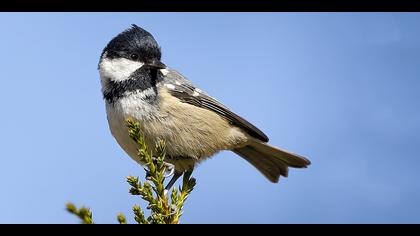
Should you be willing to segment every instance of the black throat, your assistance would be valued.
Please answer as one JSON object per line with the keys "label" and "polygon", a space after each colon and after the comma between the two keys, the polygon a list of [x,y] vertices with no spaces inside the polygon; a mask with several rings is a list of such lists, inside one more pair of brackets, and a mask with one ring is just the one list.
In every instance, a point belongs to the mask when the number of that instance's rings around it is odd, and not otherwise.
{"label": "black throat", "polygon": [[103,97],[110,105],[133,92],[141,92],[151,88],[153,88],[154,92],[153,94],[146,97],[143,99],[150,101],[151,103],[155,101],[157,96],[157,91],[156,84],[163,80],[163,74],[158,70],[150,68],[146,66],[143,66],[131,74],[129,78],[123,81],[115,81],[109,80],[103,93]]}

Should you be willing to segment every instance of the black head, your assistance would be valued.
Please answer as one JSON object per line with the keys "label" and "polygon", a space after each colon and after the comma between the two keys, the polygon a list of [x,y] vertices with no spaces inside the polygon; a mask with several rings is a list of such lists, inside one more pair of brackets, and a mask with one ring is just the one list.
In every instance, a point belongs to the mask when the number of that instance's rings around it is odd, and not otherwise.
{"label": "black head", "polygon": [[133,24],[132,23],[132,27],[122,32],[112,39],[105,48],[102,53],[101,58],[104,56],[105,58],[112,59],[124,58],[135,61],[139,61],[143,63],[165,68],[163,64],[159,65],[161,57],[161,51],[159,45],[151,34],[137,25]]}

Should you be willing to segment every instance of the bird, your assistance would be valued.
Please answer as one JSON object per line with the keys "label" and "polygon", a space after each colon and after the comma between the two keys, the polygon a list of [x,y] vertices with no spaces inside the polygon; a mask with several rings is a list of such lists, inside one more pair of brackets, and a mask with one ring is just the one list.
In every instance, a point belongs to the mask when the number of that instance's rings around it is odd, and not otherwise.
{"label": "bird", "polygon": [[101,53],[98,67],[103,97],[105,104],[109,129],[119,145],[132,159],[141,165],[146,165],[139,158],[137,154],[137,144],[128,136],[127,119],[131,119],[140,123],[146,145],[152,147],[158,139],[164,140],[166,144],[166,154],[164,162],[173,166],[173,176],[166,187],[167,191],[184,174],[191,173],[197,165],[224,150],[232,151],[252,165],[270,181],[276,184],[281,176],[288,177],[289,167],[298,168],[307,168],[311,163],[307,158],[274,146],[268,143],[269,139],[262,131],[198,87],[176,70],[164,64],[161,60],[162,55],[161,48],[151,33],[133,23],[131,27],[127,28],[111,39]]}

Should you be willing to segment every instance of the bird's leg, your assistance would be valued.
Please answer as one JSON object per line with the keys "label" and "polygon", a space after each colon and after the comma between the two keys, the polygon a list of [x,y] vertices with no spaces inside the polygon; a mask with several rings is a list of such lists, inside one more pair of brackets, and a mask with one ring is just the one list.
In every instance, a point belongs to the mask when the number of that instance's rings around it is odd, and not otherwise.
{"label": "bird's leg", "polygon": [[191,176],[193,171],[192,169],[184,172],[179,172],[175,171],[173,176],[171,180],[169,182],[165,188],[165,189],[169,191],[169,190],[182,175],[184,175],[183,180],[184,178],[184,181],[189,179]]}
{"label": "bird's leg", "polygon": [[175,171],[174,172],[173,176],[165,188],[165,190],[169,191],[169,190],[175,183],[183,174],[183,172],[179,172]]}
{"label": "bird's leg", "polygon": [[166,197],[170,189],[181,176],[184,175],[183,178],[183,182],[188,181],[191,176],[193,172],[193,169],[183,172],[174,171],[174,174],[172,178],[169,182],[165,188],[165,195]]}

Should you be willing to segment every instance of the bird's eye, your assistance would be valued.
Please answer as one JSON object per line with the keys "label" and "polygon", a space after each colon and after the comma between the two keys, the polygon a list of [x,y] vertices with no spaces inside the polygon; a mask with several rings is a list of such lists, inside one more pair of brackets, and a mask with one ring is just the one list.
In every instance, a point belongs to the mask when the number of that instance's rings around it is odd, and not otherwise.
{"label": "bird's eye", "polygon": [[139,58],[138,54],[134,53],[130,55],[130,58],[133,60],[137,60]]}

